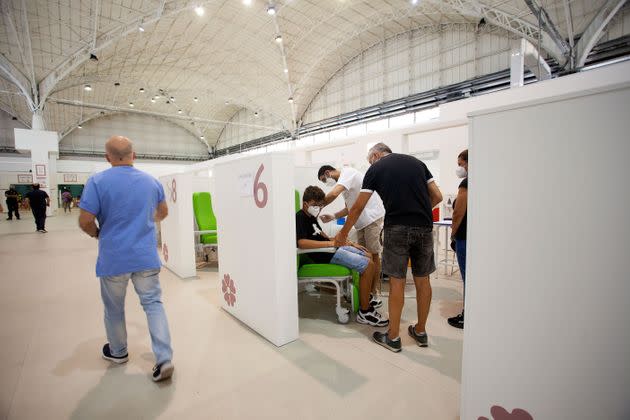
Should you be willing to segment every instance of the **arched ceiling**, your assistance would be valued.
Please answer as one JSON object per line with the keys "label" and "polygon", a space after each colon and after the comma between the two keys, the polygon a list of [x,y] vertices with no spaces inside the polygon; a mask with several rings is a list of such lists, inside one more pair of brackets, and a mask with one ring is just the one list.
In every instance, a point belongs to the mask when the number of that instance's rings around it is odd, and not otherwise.
{"label": "arched ceiling", "polygon": [[[47,129],[65,134],[86,118],[93,118],[96,113],[128,112],[145,113],[169,120],[195,133],[210,146],[214,145],[226,124],[235,124],[231,117],[244,108],[274,116],[282,122],[282,126],[261,128],[282,130],[293,128],[313,98],[331,76],[352,58],[376,43],[412,29],[452,23],[475,25],[484,17],[487,24],[501,27],[521,36],[538,40],[539,28],[535,6],[543,7],[561,41],[584,31],[600,9],[612,0],[317,0],[204,0],[0,0],[1,19],[0,32],[0,108],[26,122],[30,122],[32,109],[43,109]],[[551,56],[562,59],[561,45],[544,30],[541,47]],[[267,7],[273,3],[276,15],[267,14]],[[202,17],[196,13],[197,6],[204,8]],[[87,83],[93,89],[88,92],[83,88]],[[283,42],[274,41],[279,34]],[[90,60],[93,53],[99,60]]]}

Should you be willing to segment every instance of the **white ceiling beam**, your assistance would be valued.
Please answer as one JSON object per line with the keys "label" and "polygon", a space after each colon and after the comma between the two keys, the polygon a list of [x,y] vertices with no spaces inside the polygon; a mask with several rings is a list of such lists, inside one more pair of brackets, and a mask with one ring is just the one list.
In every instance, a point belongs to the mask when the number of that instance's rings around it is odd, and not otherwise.
{"label": "white ceiling beam", "polygon": [[26,0],[22,0],[22,16],[24,28],[26,32],[25,37],[25,55],[28,60],[28,65],[30,66],[31,88],[32,93],[33,101],[37,109],[39,106],[39,102],[37,84],[35,77],[35,73],[33,56],[30,32],[30,27],[28,19]]}
{"label": "white ceiling beam", "polygon": [[98,31],[98,27],[101,4],[100,5],[100,0],[94,0],[94,7],[93,26],[93,30],[92,47],[93,51],[96,47]]}
{"label": "white ceiling beam", "polygon": [[25,98],[30,110],[35,111],[35,105],[31,96],[31,84],[27,77],[20,72],[4,55],[0,54],[0,75],[15,85],[22,93]]}
{"label": "white ceiling beam", "polygon": [[581,36],[575,47],[576,51],[576,68],[579,68],[583,67],[589,54],[597,43],[607,25],[624,4],[627,0],[608,0],[598,12]]}
{"label": "white ceiling beam", "polygon": [[[157,22],[160,18],[174,16],[186,10],[190,10],[200,2],[188,1],[184,5],[168,11],[167,13],[162,13],[159,18],[154,11],[138,17],[107,32],[97,37],[95,48],[92,48],[92,44],[85,45],[81,47],[50,73],[41,81],[39,88],[40,102],[44,102],[52,92],[58,82],[63,79],[75,69],[89,59],[90,53],[95,53],[108,47],[122,38],[131,33],[137,32],[140,25],[147,25]],[[207,0],[200,3],[207,3]]]}
{"label": "white ceiling beam", "polygon": [[556,25],[538,0],[525,0],[525,2],[532,12],[539,20],[540,26],[562,52],[567,59],[571,51],[571,49],[558,30]]}
{"label": "white ceiling beam", "polygon": [[564,6],[564,11],[567,28],[569,44],[571,49],[570,60],[570,67],[575,69],[574,39],[574,35],[573,20],[569,0],[563,0]]}
{"label": "white ceiling beam", "polygon": [[429,3],[436,4],[447,5],[466,16],[473,16],[480,19],[484,18],[486,22],[505,29],[519,36],[528,40],[534,44],[538,44],[540,39],[541,48],[548,53],[562,65],[566,64],[567,58],[562,51],[545,31],[540,31],[537,26],[526,21],[511,14],[489,5],[483,4],[476,0],[424,0]]}
{"label": "white ceiling beam", "polygon": [[239,123],[231,121],[227,121],[175,114],[162,113],[129,108],[83,102],[79,101],[60,99],[50,97],[49,102],[65,105],[72,106],[89,108],[115,112],[123,112],[133,114],[146,115],[177,120],[184,120],[193,122],[206,123],[216,125],[226,125],[224,124],[257,128],[275,130],[279,128],[255,124]]}

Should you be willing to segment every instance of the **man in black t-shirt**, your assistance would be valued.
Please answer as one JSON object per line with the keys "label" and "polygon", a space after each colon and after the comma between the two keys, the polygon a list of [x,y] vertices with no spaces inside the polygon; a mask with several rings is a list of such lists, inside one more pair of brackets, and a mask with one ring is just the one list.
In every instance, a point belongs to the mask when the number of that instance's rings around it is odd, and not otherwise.
{"label": "man in black t-shirt", "polygon": [[435,270],[433,243],[433,229],[432,208],[442,201],[442,195],[426,165],[412,156],[392,153],[391,149],[383,143],[378,143],[369,150],[368,159],[371,165],[364,178],[361,193],[349,213],[348,219],[336,238],[335,243],[342,243],[373,193],[377,192],[382,199],[386,212],[384,223],[384,237],[382,270],[390,279],[389,309],[390,327],[387,333],[374,332],[373,337],[374,341],[394,352],[401,352],[401,341],[399,336],[400,320],[404,303],[404,292],[407,270],[407,263],[410,258],[416,290],[418,324],[409,326],[408,333],[422,348],[428,346],[428,337],[426,333],[426,322],[430,307],[432,293],[429,277]]}
{"label": "man in black t-shirt", "polygon": [[[458,155],[458,167],[456,173],[458,177],[464,178],[459,186],[457,197],[454,203],[453,221],[451,239],[455,241],[455,249],[460,270],[462,276],[464,293],[464,302],[465,300],[466,257],[467,223],[467,209],[468,171],[468,150],[465,150]],[[452,317],[447,320],[450,325],[460,329],[464,329],[464,307],[459,315]]]}
{"label": "man in black t-shirt", "polygon": [[17,191],[15,190],[13,185],[10,185],[9,189],[5,192],[6,202],[7,206],[8,216],[7,220],[12,220],[13,216],[14,212],[17,220],[20,220],[18,200],[19,195]]}
{"label": "man in black t-shirt", "polygon": [[[360,309],[356,318],[357,322],[378,327],[388,326],[389,321],[383,318],[370,303],[370,295],[375,268],[372,257],[364,247],[349,242],[345,242],[333,253],[313,252],[306,255],[316,264],[335,264],[343,266],[360,273],[360,283],[359,287]],[[323,232],[317,220],[325,199],[325,193],[318,187],[309,185],[303,193],[303,208],[296,213],[296,232],[297,248],[302,249],[312,249],[334,247],[334,241]]]}
{"label": "man in black t-shirt", "polygon": [[40,185],[37,183],[33,185],[33,190],[26,194],[26,198],[28,201],[35,219],[36,227],[37,232],[48,233],[45,229],[46,210],[50,203],[50,199],[47,193],[40,189]]}

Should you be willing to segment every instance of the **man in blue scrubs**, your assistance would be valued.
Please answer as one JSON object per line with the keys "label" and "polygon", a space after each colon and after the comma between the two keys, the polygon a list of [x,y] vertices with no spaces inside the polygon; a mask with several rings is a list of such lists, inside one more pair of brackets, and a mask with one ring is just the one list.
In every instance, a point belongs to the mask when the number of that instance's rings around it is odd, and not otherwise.
{"label": "man in blue scrubs", "polygon": [[100,278],[101,292],[104,308],[105,327],[108,340],[102,351],[102,357],[111,362],[120,364],[128,361],[127,340],[124,306],[127,284],[131,279],[147,317],[156,364],[151,378],[156,382],[171,377],[173,372],[171,340],[166,316],[161,299],[159,276],[161,264],[158,256],[155,223],[165,219],[168,213],[163,187],[155,178],[132,167],[135,156],[131,140],[121,136],[113,136],[105,144],[106,158],[112,168],[92,176],[86,184],[81,197],[79,224],[82,230],[99,241],[99,250],[95,274]]}

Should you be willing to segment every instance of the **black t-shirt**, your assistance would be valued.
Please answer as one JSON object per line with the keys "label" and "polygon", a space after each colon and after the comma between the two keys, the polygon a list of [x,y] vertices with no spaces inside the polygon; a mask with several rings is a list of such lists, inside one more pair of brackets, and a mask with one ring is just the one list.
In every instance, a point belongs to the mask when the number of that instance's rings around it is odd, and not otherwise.
{"label": "black t-shirt", "polygon": [[[6,202],[9,203],[13,204],[17,204],[18,199],[17,201],[18,192],[14,189],[10,189],[6,191],[5,192]],[[13,197],[8,197],[11,195]]]}
{"label": "black t-shirt", "polygon": [[[317,220],[317,218],[313,217],[302,210],[301,210],[296,213],[296,242],[302,239],[307,239],[319,241],[330,241],[326,237],[322,235],[322,230]],[[323,264],[329,263],[334,254],[330,253],[309,253],[308,256],[314,263]]]}
{"label": "black t-shirt", "polygon": [[26,194],[26,198],[30,199],[29,200],[30,206],[33,209],[44,209],[47,207],[46,200],[49,196],[45,191],[41,190],[33,190]]}
{"label": "black t-shirt", "polygon": [[428,191],[428,181],[433,182],[433,177],[425,164],[416,158],[408,155],[393,153],[385,156],[371,166],[365,175],[363,182],[362,191],[377,192],[382,199],[386,212],[384,226],[399,225],[421,227],[433,227],[432,208]]}
{"label": "black t-shirt", "polygon": [[[459,240],[466,240],[467,238],[467,209],[466,211],[463,218],[461,223],[456,233],[455,234],[455,238]],[[468,186],[468,179],[464,178],[461,183],[460,182],[459,188],[463,188],[467,190]]]}

